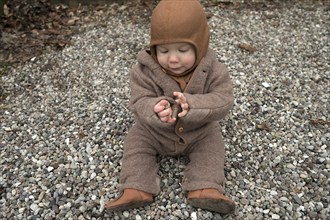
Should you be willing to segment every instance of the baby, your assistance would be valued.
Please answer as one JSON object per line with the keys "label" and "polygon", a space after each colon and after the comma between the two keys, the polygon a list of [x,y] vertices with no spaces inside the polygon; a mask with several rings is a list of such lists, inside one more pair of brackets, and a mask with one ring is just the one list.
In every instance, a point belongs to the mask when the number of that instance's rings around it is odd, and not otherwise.
{"label": "baby", "polygon": [[209,48],[209,28],[204,10],[197,0],[162,0],[157,6],[153,12],[151,20],[151,29],[150,50],[140,52],[137,57],[137,63],[130,72],[130,81],[131,91],[130,108],[134,114],[135,123],[129,131],[125,140],[120,181],[123,192],[117,199],[110,201],[105,205],[106,209],[114,211],[123,210],[144,206],[153,202],[153,197],[160,192],[160,180],[157,174],[159,167],[156,160],[158,155],[178,156],[185,155],[189,157],[189,163],[186,168],[182,186],[187,193],[188,203],[195,207],[226,214],[235,210],[235,203],[224,195],[224,162],[225,158],[224,143],[220,131],[219,120],[223,119],[229,112],[233,104],[233,86],[226,67],[217,61],[214,51]]}

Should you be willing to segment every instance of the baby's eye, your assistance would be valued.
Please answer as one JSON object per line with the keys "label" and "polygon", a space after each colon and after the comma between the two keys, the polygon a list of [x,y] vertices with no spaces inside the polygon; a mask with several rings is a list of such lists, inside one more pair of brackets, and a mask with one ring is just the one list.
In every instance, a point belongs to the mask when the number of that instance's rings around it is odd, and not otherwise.
{"label": "baby's eye", "polygon": [[179,52],[185,53],[186,51],[187,53],[189,49],[185,48],[181,48],[180,50],[179,48]]}
{"label": "baby's eye", "polygon": [[168,52],[167,50],[159,50],[159,52],[164,54]]}

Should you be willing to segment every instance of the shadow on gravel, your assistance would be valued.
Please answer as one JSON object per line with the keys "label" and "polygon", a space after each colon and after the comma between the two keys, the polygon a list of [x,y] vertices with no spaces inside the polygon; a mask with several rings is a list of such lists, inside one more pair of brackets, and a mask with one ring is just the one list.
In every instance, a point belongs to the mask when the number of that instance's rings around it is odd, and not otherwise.
{"label": "shadow on gravel", "polygon": [[[7,74],[10,66],[16,64],[23,63],[40,54],[49,48],[59,50],[70,44],[71,36],[79,31],[80,26],[89,22],[95,22],[99,18],[103,16],[103,18],[112,14],[131,8],[132,18],[135,22],[141,22],[138,20],[134,20],[134,15],[139,14],[141,10],[151,10],[156,5],[158,0],[146,0],[124,1],[124,5],[115,4],[117,0],[108,0],[108,5],[103,4],[75,5],[53,4],[50,2],[64,2],[60,0],[10,0],[4,5],[2,18],[0,20],[0,76]],[[293,0],[289,1],[283,0],[267,0],[255,2],[247,1],[243,4],[228,0],[203,0],[204,8],[213,7],[218,7],[222,9],[227,9],[240,11],[245,9],[262,10],[270,10],[285,7],[290,7],[299,1],[303,8],[313,7],[317,4],[330,4],[325,0],[303,0],[305,1]],[[240,45],[241,49],[251,52],[251,45]],[[4,99],[3,90],[0,85],[0,101]],[[109,4],[114,4],[114,7],[108,7]],[[212,18],[212,13],[207,15]],[[144,22],[149,22],[147,17]],[[102,21],[98,23],[102,26]]]}
{"label": "shadow on gravel", "polygon": [[[117,4],[118,0],[107,0],[108,4],[81,4],[68,6],[64,4],[52,4],[50,0],[10,0],[3,6],[3,15],[0,21],[0,77],[9,73],[10,67],[16,64],[21,64],[43,53],[43,51],[50,49],[57,50],[62,50],[65,46],[70,45],[72,35],[81,32],[80,27],[84,24],[93,22],[103,26],[103,20],[114,14],[128,9],[128,7],[134,6],[135,13],[149,5],[144,4],[130,3],[123,5]],[[0,83],[0,102],[4,99],[6,95]]]}
{"label": "shadow on gravel", "polygon": [[[2,18],[0,21],[0,73],[3,73],[5,65],[24,62],[42,53],[46,46],[56,49],[61,49],[70,43],[70,39],[72,34],[76,33],[80,25],[92,20],[97,15],[106,11],[106,4],[90,4],[80,4],[76,5],[70,4],[70,7],[61,3],[61,0],[10,0],[4,5]],[[205,7],[218,7],[223,9],[242,10],[248,8],[256,10],[270,10],[283,7],[290,7],[298,0],[285,1],[287,0],[267,0],[255,2],[247,1],[244,3],[238,3],[228,0],[207,0],[202,1]],[[120,2],[126,2],[127,7],[138,6],[151,8],[156,4],[158,0],[142,0],[128,1],[108,0],[108,5]],[[302,6],[308,7],[317,4],[326,4],[326,0],[313,0],[311,1],[300,1]],[[117,5],[118,11],[121,5]],[[59,2],[53,4],[50,2]]]}

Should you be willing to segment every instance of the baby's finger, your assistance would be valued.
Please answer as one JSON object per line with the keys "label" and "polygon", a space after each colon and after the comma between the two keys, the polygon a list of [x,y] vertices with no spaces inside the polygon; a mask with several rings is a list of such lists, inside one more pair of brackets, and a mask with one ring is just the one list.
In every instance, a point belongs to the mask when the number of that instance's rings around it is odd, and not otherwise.
{"label": "baby's finger", "polygon": [[164,107],[162,105],[158,105],[158,104],[154,106],[154,112],[158,113],[164,110]]}
{"label": "baby's finger", "polygon": [[187,115],[188,111],[188,110],[183,109],[182,112],[181,111],[178,115],[178,117],[183,117]]}
{"label": "baby's finger", "polygon": [[176,118],[170,118],[166,121],[169,123],[172,123],[176,121]]}
{"label": "baby's finger", "polygon": [[158,113],[159,117],[169,117],[167,116],[171,115],[171,110],[172,112],[171,108],[169,108],[164,110],[163,110],[159,112]]}
{"label": "baby's finger", "polygon": [[161,100],[161,101],[157,103],[154,107],[154,112],[158,113],[162,111],[167,108],[168,105],[169,107],[169,102],[166,100]]}
{"label": "baby's finger", "polygon": [[163,122],[167,122],[169,118],[170,117],[166,116],[164,117],[160,117],[160,120]]}
{"label": "baby's finger", "polygon": [[177,97],[177,101],[181,102],[185,102],[186,101],[184,96],[183,93],[179,92],[174,92],[173,95]]}
{"label": "baby's finger", "polygon": [[181,103],[181,108],[184,110],[188,110],[189,108],[189,107],[188,103],[183,103],[182,105]]}

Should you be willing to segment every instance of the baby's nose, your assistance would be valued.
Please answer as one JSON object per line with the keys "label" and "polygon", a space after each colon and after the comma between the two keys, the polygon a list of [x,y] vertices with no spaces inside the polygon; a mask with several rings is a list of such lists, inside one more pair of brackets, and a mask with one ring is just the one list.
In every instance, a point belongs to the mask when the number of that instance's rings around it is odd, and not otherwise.
{"label": "baby's nose", "polygon": [[173,53],[172,52],[169,56],[169,61],[172,62],[177,62],[178,61],[178,57],[177,54]]}

